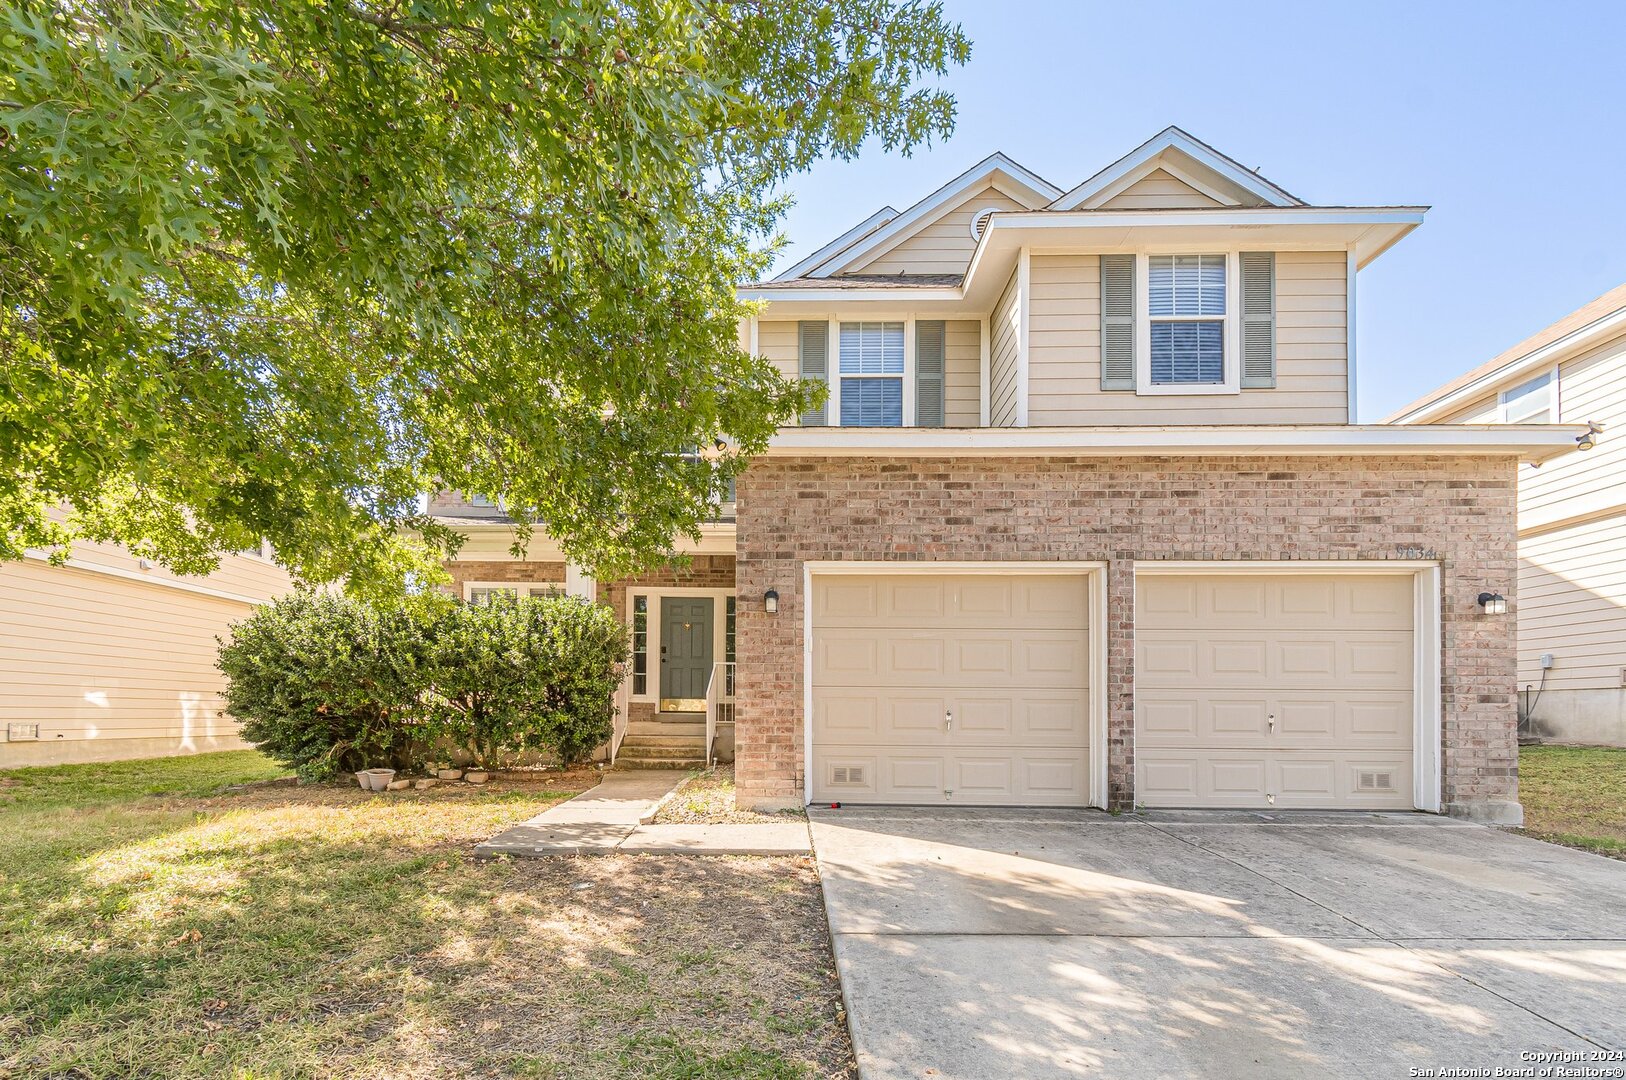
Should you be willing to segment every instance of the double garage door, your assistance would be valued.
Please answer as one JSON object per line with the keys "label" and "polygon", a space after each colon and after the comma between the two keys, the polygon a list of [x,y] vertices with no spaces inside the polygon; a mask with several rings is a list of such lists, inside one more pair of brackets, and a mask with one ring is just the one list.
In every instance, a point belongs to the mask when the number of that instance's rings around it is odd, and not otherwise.
{"label": "double garage door", "polygon": [[[1408,808],[1412,807],[1413,661],[1413,578],[1406,574],[1145,574],[1137,580],[1135,799],[1142,806]],[[816,801],[940,805],[1087,805],[1091,795],[1089,579],[1081,574],[817,574],[812,579],[810,798]]]}

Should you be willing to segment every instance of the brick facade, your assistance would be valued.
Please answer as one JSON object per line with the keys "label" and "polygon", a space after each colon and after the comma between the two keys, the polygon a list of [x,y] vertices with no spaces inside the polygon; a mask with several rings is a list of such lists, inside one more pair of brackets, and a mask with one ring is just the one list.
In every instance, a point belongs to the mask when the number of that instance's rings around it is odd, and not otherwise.
{"label": "brick facade", "polygon": [[465,582],[500,582],[557,584],[563,586],[566,580],[565,564],[561,561],[455,561],[445,564],[452,578],[451,591],[461,598]]}
{"label": "brick facade", "polygon": [[[735,584],[735,557],[727,555],[693,555],[687,566],[658,568],[637,576],[598,585],[599,601],[609,604],[621,621],[629,623],[626,598],[629,590],[635,592],[641,587],[676,587],[732,589]],[[640,720],[652,718],[656,711],[655,703],[634,701],[629,706],[629,720]],[[656,681],[659,677],[659,665],[656,657],[650,657],[649,678]],[[721,619],[724,613],[719,609],[713,617]]]}
{"label": "brick facade", "polygon": [[[1516,463],[1512,457],[1398,457],[1158,458],[762,459],[739,482],[737,586],[741,597],[736,635],[739,666],[736,763],[740,799],[763,805],[802,801],[803,560],[1076,560],[1108,563],[1108,772],[1110,805],[1128,809],[1134,800],[1134,560],[1439,560],[1442,568],[1442,714],[1444,803],[1458,809],[1517,797],[1515,618],[1483,616],[1475,599],[1486,588],[1512,596],[1516,579]],[[771,617],[750,600],[773,588],[780,594],[780,613]]]}

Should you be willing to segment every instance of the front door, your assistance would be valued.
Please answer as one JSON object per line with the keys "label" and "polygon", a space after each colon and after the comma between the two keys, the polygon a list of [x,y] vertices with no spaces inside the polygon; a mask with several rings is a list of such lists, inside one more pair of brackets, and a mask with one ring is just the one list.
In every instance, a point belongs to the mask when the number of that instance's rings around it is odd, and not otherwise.
{"label": "front door", "polygon": [[661,600],[660,648],[661,656],[660,710],[664,712],[699,712],[704,710],[706,690],[713,666],[713,598],[666,597]]}

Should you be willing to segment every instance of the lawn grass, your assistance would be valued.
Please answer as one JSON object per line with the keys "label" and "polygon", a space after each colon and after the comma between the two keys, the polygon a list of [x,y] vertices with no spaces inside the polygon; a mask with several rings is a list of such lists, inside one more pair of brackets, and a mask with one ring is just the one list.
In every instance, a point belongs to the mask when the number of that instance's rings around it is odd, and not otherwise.
{"label": "lawn grass", "polygon": [[1525,833],[1542,839],[1626,859],[1626,749],[1555,746],[1525,746],[1520,751],[1519,797],[1525,812]]}
{"label": "lawn grass", "polygon": [[471,845],[594,782],[589,771],[548,789],[536,784],[437,787],[431,791],[369,795],[349,785],[222,789],[282,772],[255,752],[234,752],[155,761],[0,772],[0,1077],[789,1077],[850,1075],[851,1064],[814,871],[802,860],[608,857],[477,864]]}

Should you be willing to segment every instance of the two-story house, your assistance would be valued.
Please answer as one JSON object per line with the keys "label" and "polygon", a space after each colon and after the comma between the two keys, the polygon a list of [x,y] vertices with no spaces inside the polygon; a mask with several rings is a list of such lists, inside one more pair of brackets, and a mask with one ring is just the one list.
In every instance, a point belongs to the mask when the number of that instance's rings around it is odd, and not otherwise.
{"label": "two-story house", "polygon": [[593,584],[556,558],[509,559],[504,526],[462,518],[472,542],[452,569],[464,594],[558,586],[601,597],[629,622],[635,646],[626,746],[712,727],[732,702],[739,799],[760,806],[802,802],[1413,809],[1518,821],[1513,621],[1499,611],[1516,584],[1515,469],[1574,449],[1576,431],[1554,425],[1406,427],[1353,424],[1357,273],[1423,222],[1424,207],[1312,206],[1174,127],[1067,190],[996,153],[901,212],[887,206],[778,276],[740,290],[760,306],[741,341],[791,375],[826,383],[828,404],[782,431],[738,483],[735,520],[709,527],[689,569]]}
{"label": "two-story house", "polygon": [[1564,422],[1590,425],[1584,452],[1519,471],[1518,675],[1521,718],[1531,735],[1563,741],[1626,746],[1626,442],[1619,437],[1626,428],[1626,287],[1621,285],[1471,371],[1428,394],[1389,418],[1392,423],[1545,424]]}

